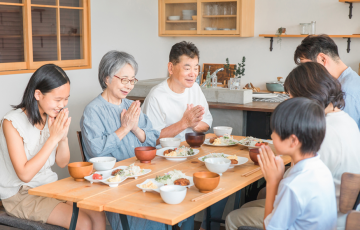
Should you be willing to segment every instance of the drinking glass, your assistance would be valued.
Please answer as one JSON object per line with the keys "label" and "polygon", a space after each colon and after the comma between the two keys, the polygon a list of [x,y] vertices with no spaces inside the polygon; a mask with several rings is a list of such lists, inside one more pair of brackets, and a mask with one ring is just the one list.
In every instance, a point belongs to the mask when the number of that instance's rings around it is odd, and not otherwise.
{"label": "drinking glass", "polygon": [[217,3],[216,2],[213,6],[213,14],[215,15],[219,15],[219,4]]}

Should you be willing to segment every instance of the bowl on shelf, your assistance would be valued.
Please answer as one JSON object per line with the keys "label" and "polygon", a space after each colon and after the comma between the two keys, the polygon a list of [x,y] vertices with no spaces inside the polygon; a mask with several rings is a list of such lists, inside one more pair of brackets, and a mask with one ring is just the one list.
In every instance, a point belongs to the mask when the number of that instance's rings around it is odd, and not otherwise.
{"label": "bowl on shelf", "polygon": [[198,148],[204,143],[205,139],[205,134],[203,133],[193,132],[191,133],[187,133],[185,134],[185,138],[186,142],[190,145],[190,147],[194,148]]}
{"label": "bowl on shelf", "polygon": [[187,188],[183,186],[179,185],[169,185],[165,186],[161,186],[159,190],[160,190],[160,193],[161,197],[165,203],[170,204],[177,204],[181,203],[184,199],[186,195],[187,191]]}
{"label": "bowl on shelf", "polygon": [[259,148],[250,148],[249,150],[249,154],[250,158],[254,163],[255,165],[259,165],[257,156],[259,153]]}
{"label": "bowl on shelf", "polygon": [[213,28],[211,27],[206,27],[203,29],[208,30],[213,30]]}
{"label": "bowl on shelf", "polygon": [[136,147],[135,150],[135,154],[136,158],[140,160],[140,163],[151,163],[151,159],[152,160],[155,158],[156,154],[156,149],[157,148],[148,146],[146,147]]}
{"label": "bowl on shelf", "polygon": [[218,127],[214,127],[213,129],[216,136],[220,137],[225,135],[226,134],[231,135],[233,129],[232,127],[222,126],[216,126]]}
{"label": "bowl on shelf", "polygon": [[112,157],[97,157],[89,159],[89,162],[93,163],[93,166],[96,171],[102,171],[111,170],[114,166],[116,162],[116,158]]}
{"label": "bowl on shelf", "polygon": [[74,162],[68,164],[68,169],[70,176],[74,178],[76,182],[77,181],[85,181],[84,177],[87,176],[88,176],[92,173],[93,169],[93,163],[89,162]]}
{"label": "bowl on shelf", "polygon": [[179,147],[181,142],[181,139],[179,138],[162,138],[160,139],[160,143],[162,147],[162,148],[169,147]]}
{"label": "bowl on shelf", "polygon": [[168,20],[177,21],[175,20],[180,20],[181,17],[179,16],[170,16],[169,15]]}
{"label": "bowl on shelf", "polygon": [[218,185],[220,181],[220,175],[216,173],[212,172],[197,172],[193,174],[193,178],[195,187],[199,189],[199,191],[203,193],[207,193],[213,191]]}
{"label": "bowl on shelf", "polygon": [[219,174],[221,177],[223,172],[227,171],[231,163],[231,160],[224,158],[209,158],[205,159],[205,165],[207,169],[211,172]]}

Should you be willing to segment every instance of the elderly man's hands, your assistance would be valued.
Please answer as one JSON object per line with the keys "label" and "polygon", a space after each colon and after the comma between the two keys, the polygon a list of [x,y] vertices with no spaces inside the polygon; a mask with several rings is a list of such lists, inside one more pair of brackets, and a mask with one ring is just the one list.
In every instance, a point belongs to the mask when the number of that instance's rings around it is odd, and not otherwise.
{"label": "elderly man's hands", "polygon": [[185,111],[181,120],[187,129],[188,128],[192,128],[196,127],[203,118],[204,113],[205,115],[205,110],[203,106],[199,105],[194,107],[193,104],[188,104],[187,107],[186,111]]}
{"label": "elderly man's hands", "polygon": [[141,111],[140,104],[140,102],[138,101],[134,101],[130,106],[128,109],[129,110],[123,109],[123,110],[121,114],[121,126],[127,130],[128,131],[136,131],[138,127],[138,123]]}

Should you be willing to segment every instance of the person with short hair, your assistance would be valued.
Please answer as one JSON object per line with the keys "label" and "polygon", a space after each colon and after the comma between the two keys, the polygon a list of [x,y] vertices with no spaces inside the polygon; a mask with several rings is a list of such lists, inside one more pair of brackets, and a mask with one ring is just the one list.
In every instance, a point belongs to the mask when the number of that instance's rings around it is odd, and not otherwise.
{"label": "person with short hair", "polygon": [[[156,141],[159,136],[159,132],[153,128],[151,122],[147,116],[141,112],[140,102],[126,99],[127,96],[134,87],[138,80],[135,78],[138,69],[138,65],[133,56],[125,52],[113,50],[106,53],[101,60],[99,66],[98,79],[103,92],[101,93],[86,106],[80,122],[84,152],[85,156],[87,160],[94,157],[107,156],[115,157],[118,162],[135,156],[134,149],[140,146],[156,146]],[[142,230],[157,230],[165,229],[165,225],[161,223],[131,216],[127,216],[128,221],[131,229]],[[113,230],[122,230],[119,213],[105,212]]]}
{"label": "person with short hair", "polygon": [[305,97],[314,100],[323,107],[326,115],[326,132],[324,140],[318,152],[320,158],[330,170],[333,177],[336,190],[337,208],[337,230],[344,230],[347,216],[339,211],[339,205],[341,177],[344,172],[360,174],[360,155],[358,150],[355,146],[360,139],[360,132],[355,122],[346,112],[341,110],[346,105],[343,96],[344,94],[341,88],[341,84],[331,76],[324,66],[315,62],[309,62],[301,64],[292,70],[286,79],[284,85],[285,91],[289,93],[291,97]]}
{"label": "person with short hair", "polygon": [[334,78],[338,79],[342,86],[342,90],[345,94],[345,107],[342,109],[354,119],[357,125],[360,130],[360,76],[354,71],[349,67],[345,65],[339,57],[338,48],[334,41],[327,35],[321,34],[323,35],[310,35],[304,39],[301,43],[297,48],[294,54],[294,60],[296,64],[310,61],[319,63],[323,65]]}
{"label": "person with short hair", "polygon": [[[68,229],[72,218],[73,203],[53,198],[43,197],[27,194],[30,189],[57,181],[59,176],[50,168],[56,163],[61,168],[66,167],[70,159],[70,153],[67,135],[71,121],[68,108],[63,108],[67,105],[70,94],[70,80],[64,71],[60,67],[53,64],[46,64],[37,69],[30,79],[25,90],[20,104],[13,106],[14,110],[7,113],[0,121],[0,198],[7,214],[15,217],[59,226]],[[105,212],[96,212],[80,208],[77,223],[77,229],[94,229],[105,230],[106,226]]]}
{"label": "person with short hair", "polygon": [[[278,156],[276,157],[269,146],[262,146],[259,151],[258,159],[263,175],[267,182],[266,191],[266,199],[262,209],[258,214],[263,214],[262,225],[257,227],[267,229],[287,229],[291,230],[300,229],[335,229],[336,225],[336,207],[335,190],[332,176],[329,170],[321,160],[318,152],[325,135],[326,125],[324,110],[317,102],[306,98],[294,98],[285,101],[278,105],[272,115],[270,125],[272,132],[272,140]],[[248,218],[241,215],[248,211],[252,212],[252,208],[260,206],[248,205],[245,204],[243,207],[230,213],[226,219],[226,230],[233,230],[238,229],[239,218]],[[283,159],[278,155],[285,155],[290,156],[294,165],[284,173],[285,169]]]}

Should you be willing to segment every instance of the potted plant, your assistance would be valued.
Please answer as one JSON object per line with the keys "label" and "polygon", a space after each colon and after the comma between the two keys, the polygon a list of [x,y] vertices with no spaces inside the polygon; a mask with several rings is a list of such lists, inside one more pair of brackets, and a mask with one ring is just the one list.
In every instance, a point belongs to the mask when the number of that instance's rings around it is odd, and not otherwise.
{"label": "potted plant", "polygon": [[227,74],[229,79],[231,78],[232,72],[230,69],[229,59],[227,57],[226,60],[226,64],[224,64],[224,68]]}
{"label": "potted plant", "polygon": [[241,86],[241,76],[242,78],[245,74],[245,63],[246,59],[244,55],[242,59],[242,64],[238,63],[238,65],[235,65],[234,72],[234,78],[230,78],[230,89],[233,90],[237,90],[241,89],[240,84]]}
{"label": "potted plant", "polygon": [[280,47],[281,49],[281,44],[282,40],[281,36],[282,34],[286,34],[286,28],[281,27],[279,28],[278,28],[275,34],[277,35],[277,43],[280,43]]}

